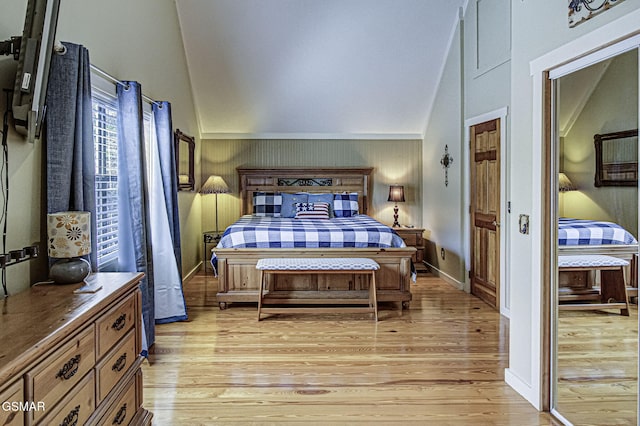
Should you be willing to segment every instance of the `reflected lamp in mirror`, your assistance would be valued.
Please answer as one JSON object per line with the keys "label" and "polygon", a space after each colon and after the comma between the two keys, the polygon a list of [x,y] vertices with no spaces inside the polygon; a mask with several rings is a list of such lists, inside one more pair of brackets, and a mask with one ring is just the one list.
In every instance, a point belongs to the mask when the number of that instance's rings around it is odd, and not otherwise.
{"label": "reflected lamp in mirror", "polygon": [[47,214],[48,253],[49,257],[58,260],[50,266],[50,279],[57,284],[67,284],[83,282],[89,275],[91,271],[90,263],[81,257],[91,253],[91,212],[73,211],[67,211]]}
{"label": "reflected lamp in mirror", "polygon": [[176,129],[174,133],[175,158],[176,166],[176,170],[178,178],[178,190],[183,191],[193,191],[195,187],[194,156],[195,146],[195,138],[185,134],[178,129]]}
{"label": "reflected lamp in mirror", "polygon": [[223,194],[231,192],[227,184],[221,176],[210,175],[201,188],[200,193],[204,195],[209,194],[215,194],[215,223],[216,227],[215,232],[217,238],[219,236],[218,215],[218,194]]}
{"label": "reflected lamp in mirror", "polygon": [[405,202],[404,193],[404,187],[401,185],[390,185],[389,190],[388,202],[395,202],[394,211],[394,220],[393,227],[399,227],[400,225],[398,221],[398,202]]}
{"label": "reflected lamp in mirror", "polygon": [[559,173],[558,183],[559,191],[562,192],[574,191],[578,189],[575,186],[571,181],[566,174],[561,172],[562,173]]}

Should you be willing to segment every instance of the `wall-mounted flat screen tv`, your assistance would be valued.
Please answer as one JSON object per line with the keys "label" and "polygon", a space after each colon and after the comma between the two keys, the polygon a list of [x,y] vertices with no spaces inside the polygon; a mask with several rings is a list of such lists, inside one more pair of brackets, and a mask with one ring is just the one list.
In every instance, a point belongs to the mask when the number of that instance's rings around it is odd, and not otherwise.
{"label": "wall-mounted flat screen tv", "polygon": [[39,138],[43,120],[46,112],[45,98],[51,57],[54,47],[54,43],[60,0],[28,0],[24,26],[21,42],[12,104],[14,122],[17,130],[27,136],[29,141]]}

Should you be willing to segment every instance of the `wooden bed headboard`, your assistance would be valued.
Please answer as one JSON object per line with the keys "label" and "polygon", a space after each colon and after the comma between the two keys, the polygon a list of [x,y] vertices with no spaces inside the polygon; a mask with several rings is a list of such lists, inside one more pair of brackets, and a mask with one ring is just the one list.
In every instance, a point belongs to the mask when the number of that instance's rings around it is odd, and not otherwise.
{"label": "wooden bed headboard", "polygon": [[278,192],[295,193],[299,192],[318,193],[339,193],[343,192],[359,194],[360,213],[366,214],[371,212],[371,196],[372,184],[371,175],[374,168],[237,168],[240,183],[241,215],[253,214],[253,192]]}

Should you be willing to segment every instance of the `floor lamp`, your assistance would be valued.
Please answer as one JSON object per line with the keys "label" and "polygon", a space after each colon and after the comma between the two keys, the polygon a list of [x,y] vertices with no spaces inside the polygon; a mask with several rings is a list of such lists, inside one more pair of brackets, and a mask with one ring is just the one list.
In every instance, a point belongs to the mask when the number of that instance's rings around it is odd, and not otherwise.
{"label": "floor lamp", "polygon": [[230,193],[231,192],[228,186],[224,180],[221,176],[210,175],[203,185],[200,191],[201,194],[215,194],[215,220],[216,228],[215,230],[217,238],[219,236],[218,215],[218,194]]}

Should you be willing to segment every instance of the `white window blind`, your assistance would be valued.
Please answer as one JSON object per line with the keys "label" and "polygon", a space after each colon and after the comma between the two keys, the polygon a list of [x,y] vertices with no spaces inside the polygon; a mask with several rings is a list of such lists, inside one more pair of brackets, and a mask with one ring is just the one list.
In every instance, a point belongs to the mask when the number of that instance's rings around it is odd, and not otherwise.
{"label": "white window blind", "polygon": [[93,127],[95,150],[96,179],[95,184],[96,197],[97,253],[98,268],[116,260],[118,252],[118,194],[117,190],[118,180],[118,161],[117,104],[115,99],[94,89],[92,94],[93,114]]}

